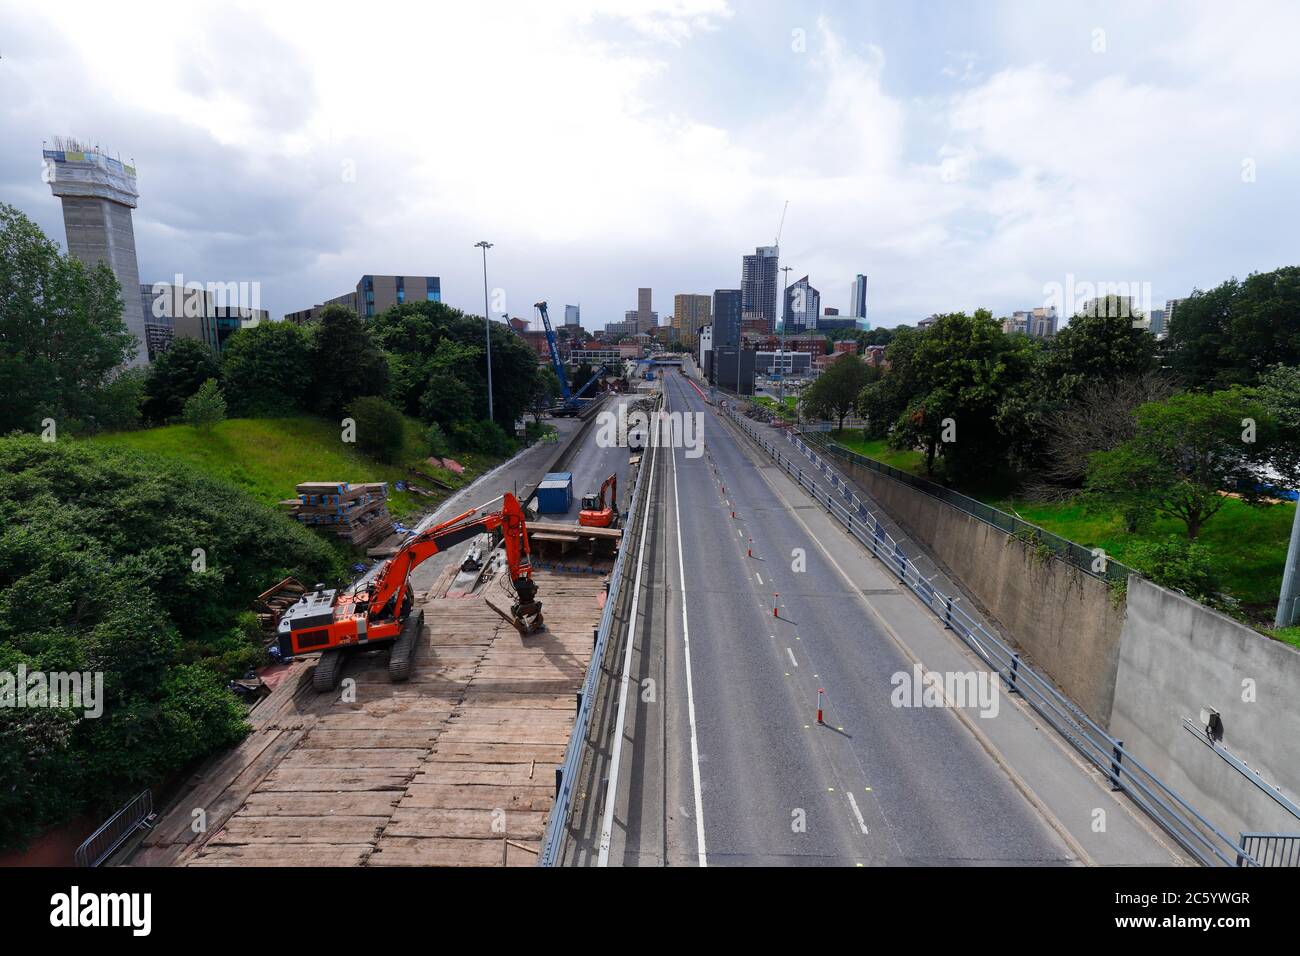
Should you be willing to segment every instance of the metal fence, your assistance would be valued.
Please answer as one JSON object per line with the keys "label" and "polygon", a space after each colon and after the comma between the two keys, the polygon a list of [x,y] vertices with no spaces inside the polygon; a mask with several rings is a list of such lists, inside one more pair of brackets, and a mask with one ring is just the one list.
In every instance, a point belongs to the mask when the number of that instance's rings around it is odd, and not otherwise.
{"label": "metal fence", "polygon": [[[556,769],[556,797],[544,834],[537,865],[548,867],[557,866],[566,825],[571,814],[575,785],[590,724],[605,651],[613,628],[614,615],[625,574],[626,557],[631,549],[625,535],[611,572],[605,605],[596,632],[591,660],[581,689],[577,696],[575,724],[561,766]],[[645,476],[649,470],[649,459],[643,458],[631,498],[627,519],[622,523],[625,530],[634,527],[649,494],[649,488]]]}
{"label": "metal fence", "polygon": [[[1254,852],[1223,832],[1162,781],[1048,681],[1021,660],[1020,655],[931,584],[843,478],[799,436],[786,432],[782,437],[789,450],[779,447],[762,428],[729,407],[725,412],[820,504],[875,556],[981,659],[1001,677],[1009,692],[1018,694],[1080,753],[1106,775],[1113,789],[1121,790],[1204,866],[1260,866]],[[827,482],[834,491],[823,489],[814,474]]]}
{"label": "metal fence", "polygon": [[1238,866],[1248,865],[1243,861],[1248,858],[1263,867],[1300,867],[1300,834],[1249,832],[1240,834],[1240,844],[1241,852],[1238,856]]}
{"label": "metal fence", "polygon": [[107,860],[137,829],[147,826],[153,815],[152,795],[148,789],[139,794],[116,812],[77,848],[73,856],[78,867],[97,867]]}
{"label": "metal fence", "polygon": [[823,453],[871,470],[921,491],[950,505],[1036,548],[1046,548],[1062,560],[1085,573],[1113,584],[1124,585],[1133,571],[1125,565],[1013,515],[938,484],[840,446],[821,434],[809,434],[807,439]]}

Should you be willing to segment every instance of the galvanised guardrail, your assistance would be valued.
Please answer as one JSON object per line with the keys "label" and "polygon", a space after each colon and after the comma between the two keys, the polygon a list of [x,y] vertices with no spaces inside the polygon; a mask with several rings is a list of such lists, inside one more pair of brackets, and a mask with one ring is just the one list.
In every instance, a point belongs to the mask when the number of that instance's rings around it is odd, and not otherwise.
{"label": "galvanised guardrail", "polygon": [[1083,572],[1112,584],[1125,585],[1132,569],[1108,557],[1104,557],[1101,573],[1094,569],[1098,556],[1091,550],[1013,515],[938,484],[840,446],[821,434],[808,434],[809,440],[825,453],[868,469],[905,484],[942,501],[1004,532],[1030,544],[1047,547],[1060,559]]}
{"label": "galvanised guardrail", "polygon": [[148,826],[153,814],[152,793],[148,790],[144,790],[118,810],[75,850],[74,859],[78,867],[97,867],[110,858],[139,828]]}
{"label": "galvanised guardrail", "polygon": [[[868,549],[951,630],[1001,677],[1009,692],[1018,694],[1082,755],[1106,775],[1113,790],[1121,790],[1204,866],[1260,866],[1250,850],[1223,832],[1162,781],[1048,681],[1021,660],[1021,656],[932,585],[843,478],[801,438],[787,431],[785,440],[802,458],[786,455],[754,424],[730,406],[724,412],[803,488]],[[813,474],[826,481],[834,491],[823,490]]]}
{"label": "galvanised guardrail", "polygon": [[[626,557],[630,550],[626,536],[622,541],[610,576],[605,605],[596,631],[591,659],[582,687],[578,693],[576,719],[562,764],[556,770],[556,798],[548,820],[538,861],[538,866],[549,867],[557,866],[566,825],[571,814],[576,780],[587,738],[605,651],[613,628],[615,607],[618,603],[625,572]],[[645,506],[649,491],[645,476],[649,469],[649,460],[643,456],[634,487],[627,518],[622,524],[625,529],[636,527],[636,517]]]}
{"label": "galvanised guardrail", "polygon": [[1248,858],[1258,861],[1258,865],[1266,867],[1300,867],[1300,835],[1291,833],[1244,832],[1240,836],[1239,866],[1248,865],[1241,860]]}

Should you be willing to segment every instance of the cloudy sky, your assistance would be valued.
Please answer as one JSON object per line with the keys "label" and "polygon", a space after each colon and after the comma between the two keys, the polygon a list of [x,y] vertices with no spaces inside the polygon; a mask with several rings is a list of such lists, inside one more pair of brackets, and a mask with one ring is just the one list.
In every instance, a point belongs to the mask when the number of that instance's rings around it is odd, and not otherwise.
{"label": "cloudy sky", "polygon": [[503,290],[509,313],[529,316],[534,300],[582,304],[584,324],[595,328],[635,307],[636,287],[650,285],[661,318],[671,313],[673,294],[739,286],[741,255],[773,241],[787,199],[781,259],[822,291],[822,304],[845,308],[853,274],[868,273],[873,324],[912,323],[932,312],[989,307],[999,314],[1041,304],[1050,282],[1148,282],[1155,303],[1228,278],[1300,262],[1300,56],[1300,5],[1241,3],[903,3],[782,3],[706,0],[549,0],[545,3],[228,3],[36,4],[0,0],[0,200],[15,204],[62,243],[60,209],[39,177],[41,140],[71,133],[136,161],[141,199],[134,219],[142,280],[260,281],[263,305],[276,316],[352,289],[362,273],[441,275],[445,302],[482,314],[480,238],[491,239],[488,285]]}

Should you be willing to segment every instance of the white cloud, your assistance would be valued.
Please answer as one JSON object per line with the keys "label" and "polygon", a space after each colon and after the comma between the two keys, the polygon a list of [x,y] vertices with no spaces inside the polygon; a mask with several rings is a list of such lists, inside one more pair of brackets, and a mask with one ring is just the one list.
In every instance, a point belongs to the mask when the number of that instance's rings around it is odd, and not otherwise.
{"label": "white cloud", "polygon": [[[640,285],[653,285],[660,314],[670,311],[672,293],[736,285],[741,254],[772,239],[784,200],[792,201],[781,249],[798,274],[809,273],[827,305],[843,305],[854,272],[872,274],[872,307],[891,324],[945,309],[1034,305],[1044,284],[1072,272],[1086,279],[1149,279],[1167,296],[1292,258],[1287,231],[1269,218],[1296,214],[1297,125],[1292,101],[1300,76],[1289,45],[1300,29],[1300,11],[1246,17],[1216,6],[1190,7],[1178,21],[1117,6],[1095,12],[1109,33],[1106,55],[1086,53],[1091,22],[1049,13],[990,19],[987,34],[962,39],[960,52],[935,54],[930,36],[911,36],[907,47],[881,45],[870,14],[844,22],[822,19],[788,59],[758,58],[755,36],[788,46],[788,17],[708,0],[575,1],[543,5],[276,4],[224,6],[62,4],[1,14],[24,46],[3,49],[0,118],[8,129],[88,134],[137,158],[143,198],[136,219],[145,272],[224,270],[264,281],[264,301],[284,312],[345,290],[364,272],[440,273],[450,302],[472,310],[482,294],[475,240],[493,239],[489,281],[507,287],[512,311],[526,316],[534,299],[581,301],[589,323],[619,318]],[[716,90],[665,82],[705,56],[753,80],[759,93],[705,112]],[[949,95],[912,95],[890,68],[922,55],[959,81]],[[9,140],[0,149],[20,169],[36,144]],[[51,202],[23,179],[20,204]],[[1257,161],[1259,182],[1241,183],[1242,159]]]}

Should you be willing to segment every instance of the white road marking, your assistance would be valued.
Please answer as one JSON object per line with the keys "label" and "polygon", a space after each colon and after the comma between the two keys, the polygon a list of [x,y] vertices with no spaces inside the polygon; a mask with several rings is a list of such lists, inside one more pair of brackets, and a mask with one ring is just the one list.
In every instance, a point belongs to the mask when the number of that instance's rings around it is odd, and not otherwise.
{"label": "white road marking", "polygon": [[625,732],[627,702],[634,643],[633,631],[636,622],[641,586],[648,521],[651,510],[649,503],[653,488],[654,473],[657,463],[658,429],[651,431],[651,467],[648,482],[637,562],[637,570],[626,639],[626,649],[621,678],[615,740],[607,786],[598,857],[598,867],[608,866],[622,750]]}
{"label": "white road marking", "polygon": [[675,450],[670,450],[673,477],[676,532],[679,562],[679,575],[681,586],[682,620],[688,711],[690,731],[691,753],[699,866],[706,867],[707,861],[702,801],[702,793],[696,720],[693,690],[683,553],[680,519],[680,507]]}
{"label": "white road marking", "polygon": [[798,664],[793,653],[792,649],[788,647],[787,652],[789,656],[791,662],[794,667],[798,667]]}
{"label": "white road marking", "polygon": [[763,585],[763,581],[760,575],[756,572],[755,573],[755,577],[760,585],[761,586]]}
{"label": "white road marking", "polygon": [[869,834],[868,828],[860,811],[852,792],[846,791],[853,813],[856,818],[862,833]]}

